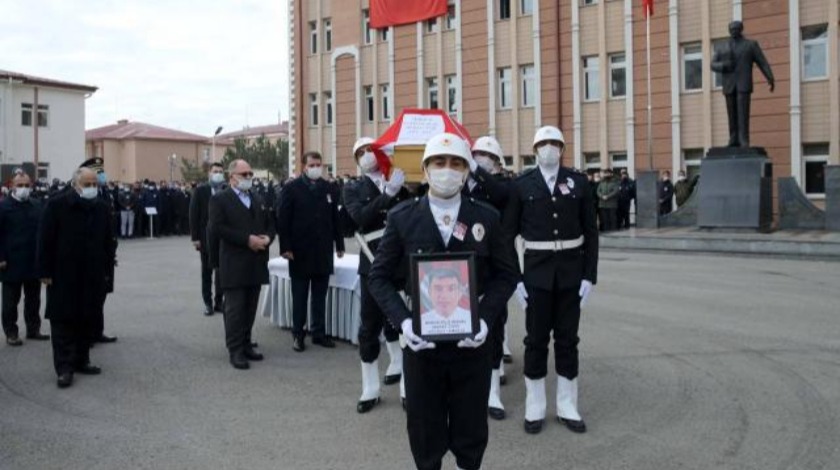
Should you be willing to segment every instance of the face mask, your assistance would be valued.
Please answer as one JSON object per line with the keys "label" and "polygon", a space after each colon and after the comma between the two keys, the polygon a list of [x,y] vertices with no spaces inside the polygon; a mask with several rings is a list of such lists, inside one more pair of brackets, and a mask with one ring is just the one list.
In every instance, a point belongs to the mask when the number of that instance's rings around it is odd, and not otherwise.
{"label": "face mask", "polygon": [[308,167],[305,169],[305,173],[307,177],[313,180],[316,180],[321,178],[323,173],[323,167]]}
{"label": "face mask", "polygon": [[209,180],[210,184],[215,186],[217,185],[221,185],[224,181],[224,174],[222,173],[212,173],[209,178]]}
{"label": "face mask", "polygon": [[100,185],[105,185],[107,182],[107,175],[104,171],[102,172],[97,173],[97,180]]}
{"label": "face mask", "polygon": [[539,165],[548,168],[553,168],[559,165],[561,154],[560,148],[554,145],[546,145],[538,149],[538,161]]}
{"label": "face mask", "polygon": [[98,193],[98,189],[95,187],[85,187],[81,189],[80,195],[83,199],[90,200],[91,200],[97,197]]}
{"label": "face mask", "polygon": [[479,155],[474,157],[475,162],[482,168],[486,171],[492,173],[495,169],[495,163],[492,158],[483,155]]}
{"label": "face mask", "polygon": [[16,199],[21,202],[27,201],[31,194],[31,188],[25,187],[20,187],[16,188],[13,188],[12,192],[12,196]]}
{"label": "face mask", "polygon": [[359,158],[359,165],[363,172],[368,173],[372,172],[378,168],[378,164],[374,154],[371,152],[365,152],[362,157]]}
{"label": "face mask", "polygon": [[238,186],[237,186],[240,191],[248,191],[252,188],[253,182],[251,178],[241,178],[237,177],[238,179]]}
{"label": "face mask", "polygon": [[427,169],[427,177],[430,188],[436,196],[446,199],[450,198],[459,193],[465,181],[466,173],[448,168],[440,169]]}

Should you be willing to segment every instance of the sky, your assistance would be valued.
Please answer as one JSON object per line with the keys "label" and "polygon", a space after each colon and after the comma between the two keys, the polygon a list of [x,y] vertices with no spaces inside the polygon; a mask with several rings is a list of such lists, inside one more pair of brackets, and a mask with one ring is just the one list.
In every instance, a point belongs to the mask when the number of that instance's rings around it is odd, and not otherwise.
{"label": "sky", "polygon": [[112,124],[121,119],[139,121],[208,136],[220,125],[226,132],[275,123],[288,117],[288,1],[282,0],[0,0],[0,69],[82,84],[97,86],[99,90],[86,101],[86,129]]}

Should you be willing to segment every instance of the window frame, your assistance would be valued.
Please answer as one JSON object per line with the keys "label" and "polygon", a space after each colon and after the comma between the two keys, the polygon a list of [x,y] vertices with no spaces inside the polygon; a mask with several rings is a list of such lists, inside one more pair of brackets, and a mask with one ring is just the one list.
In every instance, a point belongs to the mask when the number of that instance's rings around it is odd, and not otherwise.
{"label": "window frame", "polygon": [[[519,16],[532,16],[534,11],[534,4],[533,0],[518,0],[519,12]],[[529,5],[529,11],[526,11],[526,5]]]}
{"label": "window frame", "polygon": [[49,128],[49,105],[45,104],[39,104],[37,111],[37,119],[38,127]]}
{"label": "window frame", "polygon": [[[618,99],[616,100],[626,99],[627,93],[627,58],[625,52],[618,52],[607,55],[610,69],[610,99]],[[623,71],[623,94],[619,95],[614,94],[615,85],[615,73],[618,71]],[[619,57],[623,59],[617,64],[613,60]]]}
{"label": "window frame", "polygon": [[[681,74],[681,91],[684,93],[697,93],[702,92],[704,88],[703,77],[703,55],[702,44],[697,42],[681,44],[680,48],[682,69]],[[699,87],[695,88],[687,88],[688,72],[687,61],[698,61],[700,65],[699,68],[700,72],[699,79]],[[695,52],[686,52],[690,48],[699,48],[699,50]]]}
{"label": "window frame", "polygon": [[325,126],[332,126],[334,119],[334,105],[333,96],[331,91],[324,92],[325,114]]}
{"label": "window frame", "polygon": [[[723,88],[723,74],[720,72],[716,72],[712,71],[712,90],[719,90]],[[712,40],[711,45],[711,53],[713,59],[719,46],[728,42],[729,38],[718,38]]]}
{"label": "window frame", "polygon": [[309,54],[314,55],[318,54],[319,47],[318,49],[319,37],[318,39],[319,32],[318,21],[309,21],[310,35],[310,47]]}
{"label": "window frame", "polygon": [[[629,169],[629,159],[627,151],[617,151],[613,152],[609,152],[608,156],[609,160],[609,164],[614,173],[616,169]],[[623,157],[623,160],[616,161],[616,157]]]}
{"label": "window frame", "polygon": [[458,101],[459,83],[457,75],[453,74],[444,76],[444,80],[446,87],[446,110],[449,115],[455,117],[458,113]]}
{"label": "window frame", "polygon": [[373,41],[372,29],[370,25],[370,13],[369,9],[362,9],[362,45],[372,45]]}
{"label": "window frame", "polygon": [[444,29],[447,31],[451,31],[456,29],[456,23],[457,25],[456,16],[457,12],[456,9],[456,5],[450,4],[448,6],[447,12],[444,23]]}
{"label": "window frame", "polygon": [[[523,108],[532,108],[536,107],[537,82],[536,71],[534,64],[525,64],[520,66],[520,84],[521,88],[520,105]],[[531,92],[529,96],[528,92],[528,86],[531,85]],[[530,97],[530,103],[528,102]]]}
{"label": "window frame", "polygon": [[512,67],[501,67],[497,68],[497,72],[498,94],[497,92],[498,108],[501,110],[507,110],[512,109]]}
{"label": "window frame", "polygon": [[379,87],[381,112],[380,115],[382,121],[388,121],[391,119],[390,100],[390,84],[380,84]]}
{"label": "window frame", "polygon": [[324,38],[324,52],[332,52],[332,29],[331,18],[327,18],[323,20]]}
{"label": "window frame", "polygon": [[[583,99],[584,102],[597,102],[601,100],[600,85],[600,57],[597,55],[592,55],[590,56],[585,56],[581,58],[582,63],[583,81],[584,88]],[[590,84],[595,83],[595,92],[596,96],[591,96]]]}
{"label": "window frame", "polygon": [[309,93],[310,101],[310,127],[319,127],[320,120],[319,115],[320,109],[319,104],[318,93]]}
{"label": "window frame", "polygon": [[[802,189],[807,198],[812,199],[825,199],[825,181],[822,182],[823,192],[819,193],[815,192],[808,192],[807,170],[808,164],[822,163],[824,167],[827,166],[830,159],[830,143],[807,143],[802,145]],[[825,150],[818,152],[812,150],[825,145]]]}
{"label": "window frame", "polygon": [[[818,24],[816,25],[803,26],[800,31],[801,37],[801,55],[802,59],[801,74],[801,78],[803,82],[807,82],[820,81],[829,79],[830,75],[828,32],[828,24]],[[808,76],[806,73],[806,65],[805,61],[807,48],[816,46],[823,48],[823,54],[824,74],[817,76]],[[815,31],[824,28],[824,33],[821,37],[805,39],[806,32],[810,30]]]}
{"label": "window frame", "polygon": [[506,21],[510,20],[512,15],[511,0],[499,0],[498,6],[498,10],[497,21]]}
{"label": "window frame", "polygon": [[[601,154],[599,150],[595,152],[582,152],[582,160],[585,173],[589,174],[600,173],[604,167],[601,160]],[[593,156],[597,158],[597,162],[590,162]]]}
{"label": "window frame", "polygon": [[[426,89],[426,104],[427,108],[432,109],[440,109],[440,85],[438,81],[437,77],[427,77],[425,81]],[[435,102],[435,106],[431,106],[433,102]]]}
{"label": "window frame", "polygon": [[[692,178],[694,174],[699,174],[699,170],[706,151],[704,148],[684,148],[681,152],[681,168],[686,172],[686,176],[688,179]],[[694,169],[696,169],[696,173]]]}
{"label": "window frame", "polygon": [[372,85],[364,85],[363,88],[363,93],[365,101],[365,122],[370,123],[375,122],[376,117],[375,106],[375,100]]}
{"label": "window frame", "polygon": [[32,127],[33,125],[34,105],[31,103],[21,103],[21,127]]}
{"label": "window frame", "polygon": [[425,34],[437,34],[440,30],[440,25],[437,17],[426,20],[425,22]]}

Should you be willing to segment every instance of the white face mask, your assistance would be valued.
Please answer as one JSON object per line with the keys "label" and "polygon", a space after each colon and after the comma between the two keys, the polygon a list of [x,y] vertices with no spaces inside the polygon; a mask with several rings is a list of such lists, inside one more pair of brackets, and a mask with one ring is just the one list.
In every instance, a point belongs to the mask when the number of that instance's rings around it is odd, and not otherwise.
{"label": "white face mask", "polygon": [[222,173],[212,173],[210,176],[209,180],[211,185],[219,185],[223,183],[224,181],[224,174]]}
{"label": "white face mask", "polygon": [[308,167],[305,169],[305,173],[307,177],[313,180],[316,180],[321,178],[323,173],[323,167]]}
{"label": "white face mask", "polygon": [[482,155],[477,155],[473,157],[477,164],[486,171],[492,173],[495,169],[495,163],[492,158]]}
{"label": "white face mask", "polygon": [[25,187],[18,187],[12,189],[12,197],[21,202],[27,201],[30,197],[31,193],[31,188]]}
{"label": "white face mask", "polygon": [[378,169],[378,163],[375,156],[372,152],[365,152],[359,159],[358,163],[361,170],[365,173],[369,173],[374,171]]}
{"label": "white face mask", "polygon": [[237,177],[238,184],[237,187],[240,191],[248,191],[252,188],[253,182],[254,181],[250,178],[245,178]]}
{"label": "white face mask", "polygon": [[98,188],[94,187],[85,187],[81,189],[80,195],[83,199],[90,200],[94,199],[97,197],[98,193]]}
{"label": "white face mask", "polygon": [[451,198],[460,192],[463,185],[466,179],[467,173],[447,168],[442,168],[438,169],[426,169],[427,177],[431,192],[436,196],[445,199]]}
{"label": "white face mask", "polygon": [[559,164],[561,154],[560,147],[553,145],[546,145],[538,148],[538,162],[540,166],[548,168],[556,168]]}

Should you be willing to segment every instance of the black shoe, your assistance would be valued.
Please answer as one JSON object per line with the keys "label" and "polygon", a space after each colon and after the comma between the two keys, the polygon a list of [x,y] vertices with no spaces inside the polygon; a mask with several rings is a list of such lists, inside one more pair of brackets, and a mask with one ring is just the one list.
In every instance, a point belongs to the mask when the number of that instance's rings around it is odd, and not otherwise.
{"label": "black shoe", "polygon": [[335,342],[329,337],[324,336],[326,337],[318,338],[313,338],[312,343],[315,344],[319,345],[325,348],[335,348]]}
{"label": "black shoe", "polygon": [[252,342],[251,341],[250,346],[252,349],[255,348],[259,347],[259,344],[256,342]]}
{"label": "black shoe", "polygon": [[505,410],[499,408],[489,407],[488,409],[488,413],[489,417],[495,420],[504,420],[506,416]]}
{"label": "black shoe", "polygon": [[503,361],[505,364],[509,364],[513,363],[513,360],[512,355],[508,354],[504,354],[506,355],[503,355]]}
{"label": "black shoe", "polygon": [[260,353],[256,351],[251,348],[246,348],[243,354],[245,358],[250,361],[262,361],[264,358],[263,354]]}
{"label": "black shoe", "polygon": [[49,340],[50,339],[50,335],[42,334],[39,332],[35,333],[27,333],[26,338],[30,340],[43,341]]}
{"label": "black shoe", "polygon": [[233,367],[240,370],[245,370],[250,368],[250,365],[244,353],[238,352],[239,353],[234,353],[230,355],[230,362]]}
{"label": "black shoe", "polygon": [[585,422],[583,420],[579,420],[579,421],[562,418],[558,416],[557,418],[558,422],[565,425],[570,431],[577,433],[585,433],[587,430]]}
{"label": "black shoe", "polygon": [[203,313],[206,316],[212,316],[214,313],[213,309],[211,307],[207,306],[206,306]]}
{"label": "black shoe", "polygon": [[113,336],[108,336],[104,334],[102,334],[94,341],[97,343],[113,343],[117,341],[117,337]]}
{"label": "black shoe", "polygon": [[74,370],[77,373],[85,375],[99,375],[102,369],[89,363],[79,366],[75,367]]}
{"label": "black shoe", "polygon": [[9,346],[21,346],[23,345],[23,341],[16,335],[15,336],[11,336],[7,337],[6,342]]}
{"label": "black shoe", "polygon": [[383,380],[384,385],[391,385],[399,383],[401,379],[401,374],[395,374],[393,375],[386,375]]}
{"label": "black shoe", "polygon": [[500,386],[506,385],[507,383],[507,379],[505,375],[500,375],[499,380]]}
{"label": "black shoe", "polygon": [[214,305],[213,310],[216,312],[220,313],[224,313],[224,309],[222,304],[218,303]]}
{"label": "black shoe", "polygon": [[66,388],[71,386],[73,382],[73,372],[64,372],[66,373],[59,374],[57,380],[57,384],[58,388]]}
{"label": "black shoe", "polygon": [[357,405],[357,413],[366,413],[373,409],[376,405],[380,403],[380,398],[379,397],[369,400],[359,401]]}
{"label": "black shoe", "polygon": [[293,350],[297,352],[302,352],[306,349],[305,345],[304,338],[303,336],[297,336],[293,338]]}
{"label": "black shoe", "polygon": [[532,421],[524,420],[524,429],[526,433],[531,434],[537,434],[541,432],[543,426],[544,420],[540,420]]}

